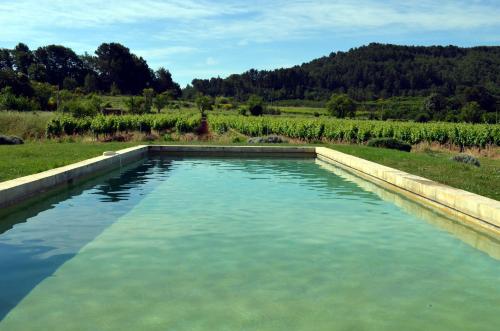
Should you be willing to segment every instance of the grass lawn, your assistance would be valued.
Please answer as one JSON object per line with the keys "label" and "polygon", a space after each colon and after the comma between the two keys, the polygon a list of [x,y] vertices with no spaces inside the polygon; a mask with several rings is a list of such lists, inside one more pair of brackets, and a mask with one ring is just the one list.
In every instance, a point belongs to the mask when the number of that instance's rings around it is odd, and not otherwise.
{"label": "grass lawn", "polygon": [[[445,152],[416,152],[408,153],[391,150],[375,148],[357,145],[327,145],[333,149],[391,167],[440,182],[448,185],[495,199],[500,201],[500,160],[481,158],[481,164],[480,168],[454,162],[449,159],[452,154]],[[142,144],[138,142],[118,143],[97,143],[69,142],[61,143],[44,141],[15,146],[0,146],[0,181],[11,179],[51,169],[100,155],[104,151],[121,149]],[[214,144],[210,142],[194,142],[198,144]],[[180,142],[171,142],[168,144],[180,144]]]}
{"label": "grass lawn", "polygon": [[500,200],[500,160],[487,158],[479,158],[481,164],[480,168],[452,161],[449,159],[453,154],[446,152],[437,152],[433,151],[408,153],[392,150],[355,145],[328,145],[333,149],[406,172],[423,177],[457,188],[475,193],[498,200]]}
{"label": "grass lawn", "polygon": [[22,145],[0,146],[0,181],[3,181],[40,172],[69,164],[100,155],[105,151],[117,150],[140,144],[136,142],[134,143],[68,143],[46,142],[35,142]]}

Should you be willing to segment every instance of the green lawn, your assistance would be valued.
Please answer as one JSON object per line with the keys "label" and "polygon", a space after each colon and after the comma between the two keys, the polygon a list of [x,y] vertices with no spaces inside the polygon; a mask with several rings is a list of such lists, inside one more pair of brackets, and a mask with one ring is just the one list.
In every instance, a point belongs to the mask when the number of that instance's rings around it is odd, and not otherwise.
{"label": "green lawn", "polygon": [[500,200],[500,160],[496,160],[487,158],[480,158],[481,166],[480,168],[451,161],[450,158],[453,154],[445,152],[436,152],[432,151],[424,152],[415,152],[409,153],[391,150],[355,145],[330,145],[333,149],[400,170],[427,178],[454,187],[475,193],[498,200]]}
{"label": "green lawn", "polygon": [[[500,160],[496,160],[485,158],[480,159],[482,166],[479,168],[454,162],[449,159],[452,154],[443,152],[416,152],[408,153],[391,150],[381,149],[357,145],[328,145],[336,150],[430,179],[455,187],[495,199],[500,201]],[[39,172],[69,164],[99,155],[104,151],[121,149],[140,144],[139,142],[115,143],[91,143],[77,142],[71,143],[67,142],[61,143],[44,141],[15,146],[0,146],[0,181],[11,179]],[[215,144],[208,142],[194,142],[198,144]],[[173,142],[170,144],[179,144],[182,142]]]}
{"label": "green lawn", "polygon": [[140,144],[136,142],[134,143],[68,143],[46,142],[35,142],[22,145],[16,145],[8,146],[4,145],[0,146],[0,181],[3,181],[40,172],[69,164],[100,155],[105,151],[117,150]]}

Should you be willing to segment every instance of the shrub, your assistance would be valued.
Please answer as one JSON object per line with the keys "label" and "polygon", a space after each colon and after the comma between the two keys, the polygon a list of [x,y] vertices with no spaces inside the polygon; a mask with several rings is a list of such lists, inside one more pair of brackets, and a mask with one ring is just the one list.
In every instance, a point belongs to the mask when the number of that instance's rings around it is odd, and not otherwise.
{"label": "shrub", "polygon": [[453,161],[467,164],[472,165],[478,167],[480,167],[480,163],[478,159],[471,155],[467,154],[457,154],[451,158]]}
{"label": "shrub", "polygon": [[264,103],[262,98],[256,95],[251,95],[253,96],[250,96],[247,102],[248,104],[248,109],[251,115],[254,116],[259,116],[263,114],[264,112]]}
{"label": "shrub", "polygon": [[429,121],[430,119],[430,117],[428,113],[423,112],[418,114],[417,114],[415,118],[415,121],[421,123],[425,123]]}
{"label": "shrub", "polygon": [[284,143],[288,142],[279,136],[273,135],[269,135],[271,136],[261,137],[255,137],[248,139],[248,143],[254,144],[261,143]]}
{"label": "shrub", "polygon": [[14,136],[10,136],[0,135],[0,145],[14,145],[23,144],[24,142],[21,138]]}
{"label": "shrub", "polygon": [[242,107],[238,108],[238,112],[240,116],[241,115],[246,116],[247,110],[245,107]]}
{"label": "shrub", "polygon": [[352,99],[350,99],[348,95],[344,94],[333,94],[327,104],[327,108],[331,115],[339,118],[343,118],[347,116],[351,117],[355,117],[356,105]]}
{"label": "shrub", "polygon": [[411,145],[404,142],[400,140],[392,138],[375,138],[368,141],[368,146],[373,147],[392,149],[400,150],[401,151],[410,152],[411,150]]}

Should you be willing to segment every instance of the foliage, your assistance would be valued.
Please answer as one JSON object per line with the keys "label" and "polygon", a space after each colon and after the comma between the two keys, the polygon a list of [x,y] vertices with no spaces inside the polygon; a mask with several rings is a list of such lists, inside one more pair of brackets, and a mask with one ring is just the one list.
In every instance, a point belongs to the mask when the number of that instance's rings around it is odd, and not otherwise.
{"label": "foliage", "polygon": [[142,114],[145,112],[144,103],[144,99],[142,98],[134,97],[132,96],[125,100],[125,103],[130,114]]}
{"label": "foliage", "polygon": [[195,101],[196,105],[202,116],[205,116],[205,112],[208,111],[212,109],[215,103],[214,99],[212,97],[199,94]]}
{"label": "foliage", "polygon": [[410,152],[412,148],[410,144],[404,142],[397,139],[391,138],[373,138],[375,139],[370,139],[367,144],[370,147],[376,147],[381,148],[394,149],[406,152]]}
{"label": "foliage", "polygon": [[435,142],[441,144],[450,144],[462,147],[476,146],[481,147],[488,145],[500,145],[500,125],[453,123],[441,123],[389,122],[362,120],[324,118],[300,118],[258,117],[248,117],[233,115],[218,115],[212,114],[209,118],[209,124],[212,130],[219,133],[223,133],[233,129],[243,134],[251,136],[259,136],[273,134],[310,141],[322,140],[364,143],[373,138],[395,138],[410,144],[417,144],[421,142]]}
{"label": "foliage", "polygon": [[273,143],[284,143],[288,142],[279,136],[273,135],[268,135],[270,136],[260,137],[253,137],[248,139],[248,143],[253,144]]}
{"label": "foliage", "polygon": [[154,98],[153,103],[158,113],[160,113],[162,109],[166,107],[169,103],[172,98],[171,94],[167,92],[166,92],[159,94]]}
{"label": "foliage", "polygon": [[456,155],[451,158],[453,161],[463,163],[472,165],[478,167],[480,167],[480,161],[472,155],[466,154],[461,153]]}
{"label": "foliage", "polygon": [[151,112],[152,106],[153,106],[154,90],[151,88],[147,88],[143,90],[144,106],[143,104],[144,110],[144,112],[147,113]]}
{"label": "foliage", "polygon": [[478,102],[472,101],[474,102],[470,102],[463,106],[460,112],[460,119],[465,122],[473,123],[477,123],[481,121],[484,112],[481,108]]}
{"label": "foliage", "polygon": [[248,100],[247,103],[248,110],[252,116],[259,116],[263,114],[264,112],[264,103],[263,99],[259,96],[255,95],[251,95]]}
{"label": "foliage", "polygon": [[7,110],[28,111],[32,111],[38,109],[39,105],[35,101],[23,96],[16,96],[12,91],[11,87],[5,87],[0,93],[0,110]]}
{"label": "foliage", "polygon": [[[196,79],[191,83],[198,92],[214,96],[221,95],[235,97],[239,100],[244,100],[248,95],[257,94],[269,101],[294,99],[325,100],[333,93],[346,93],[355,100],[374,100],[396,96],[424,96],[437,92],[445,96],[466,94],[465,88],[478,85],[496,87],[500,86],[500,47],[482,47],[462,48],[454,46],[433,46],[429,47],[415,46],[403,46],[373,43],[369,45],[351,49],[347,52],[340,51],[298,66],[274,70],[258,70],[252,69],[242,74],[231,75],[226,78]],[[465,102],[478,101],[476,96],[473,100],[469,98]],[[477,91],[471,91],[477,96]]]}
{"label": "foliage", "polygon": [[170,129],[175,129],[179,132],[191,132],[198,128],[200,124],[200,119],[199,115],[183,114],[146,114],[142,115],[116,115],[104,116],[100,115],[95,117],[76,118],[71,116],[62,116],[52,119],[47,125],[46,133],[48,137],[57,137],[63,135],[69,135],[93,133],[95,135],[112,135],[132,131],[144,132],[150,134],[152,129],[161,132]]}
{"label": "foliage", "polygon": [[356,108],[356,106],[353,100],[349,98],[349,96],[345,94],[333,94],[327,104],[327,108],[331,115],[340,118],[344,118],[347,116],[354,117]]}

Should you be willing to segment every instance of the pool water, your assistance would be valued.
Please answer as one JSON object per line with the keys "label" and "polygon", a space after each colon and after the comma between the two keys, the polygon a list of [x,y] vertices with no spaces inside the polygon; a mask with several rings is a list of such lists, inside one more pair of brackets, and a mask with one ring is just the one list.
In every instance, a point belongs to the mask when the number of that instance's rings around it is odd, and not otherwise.
{"label": "pool water", "polygon": [[500,323],[500,244],[497,239],[485,236],[345,172],[312,159],[157,158],[148,159],[0,216],[0,331],[35,330],[455,330],[498,330]]}

